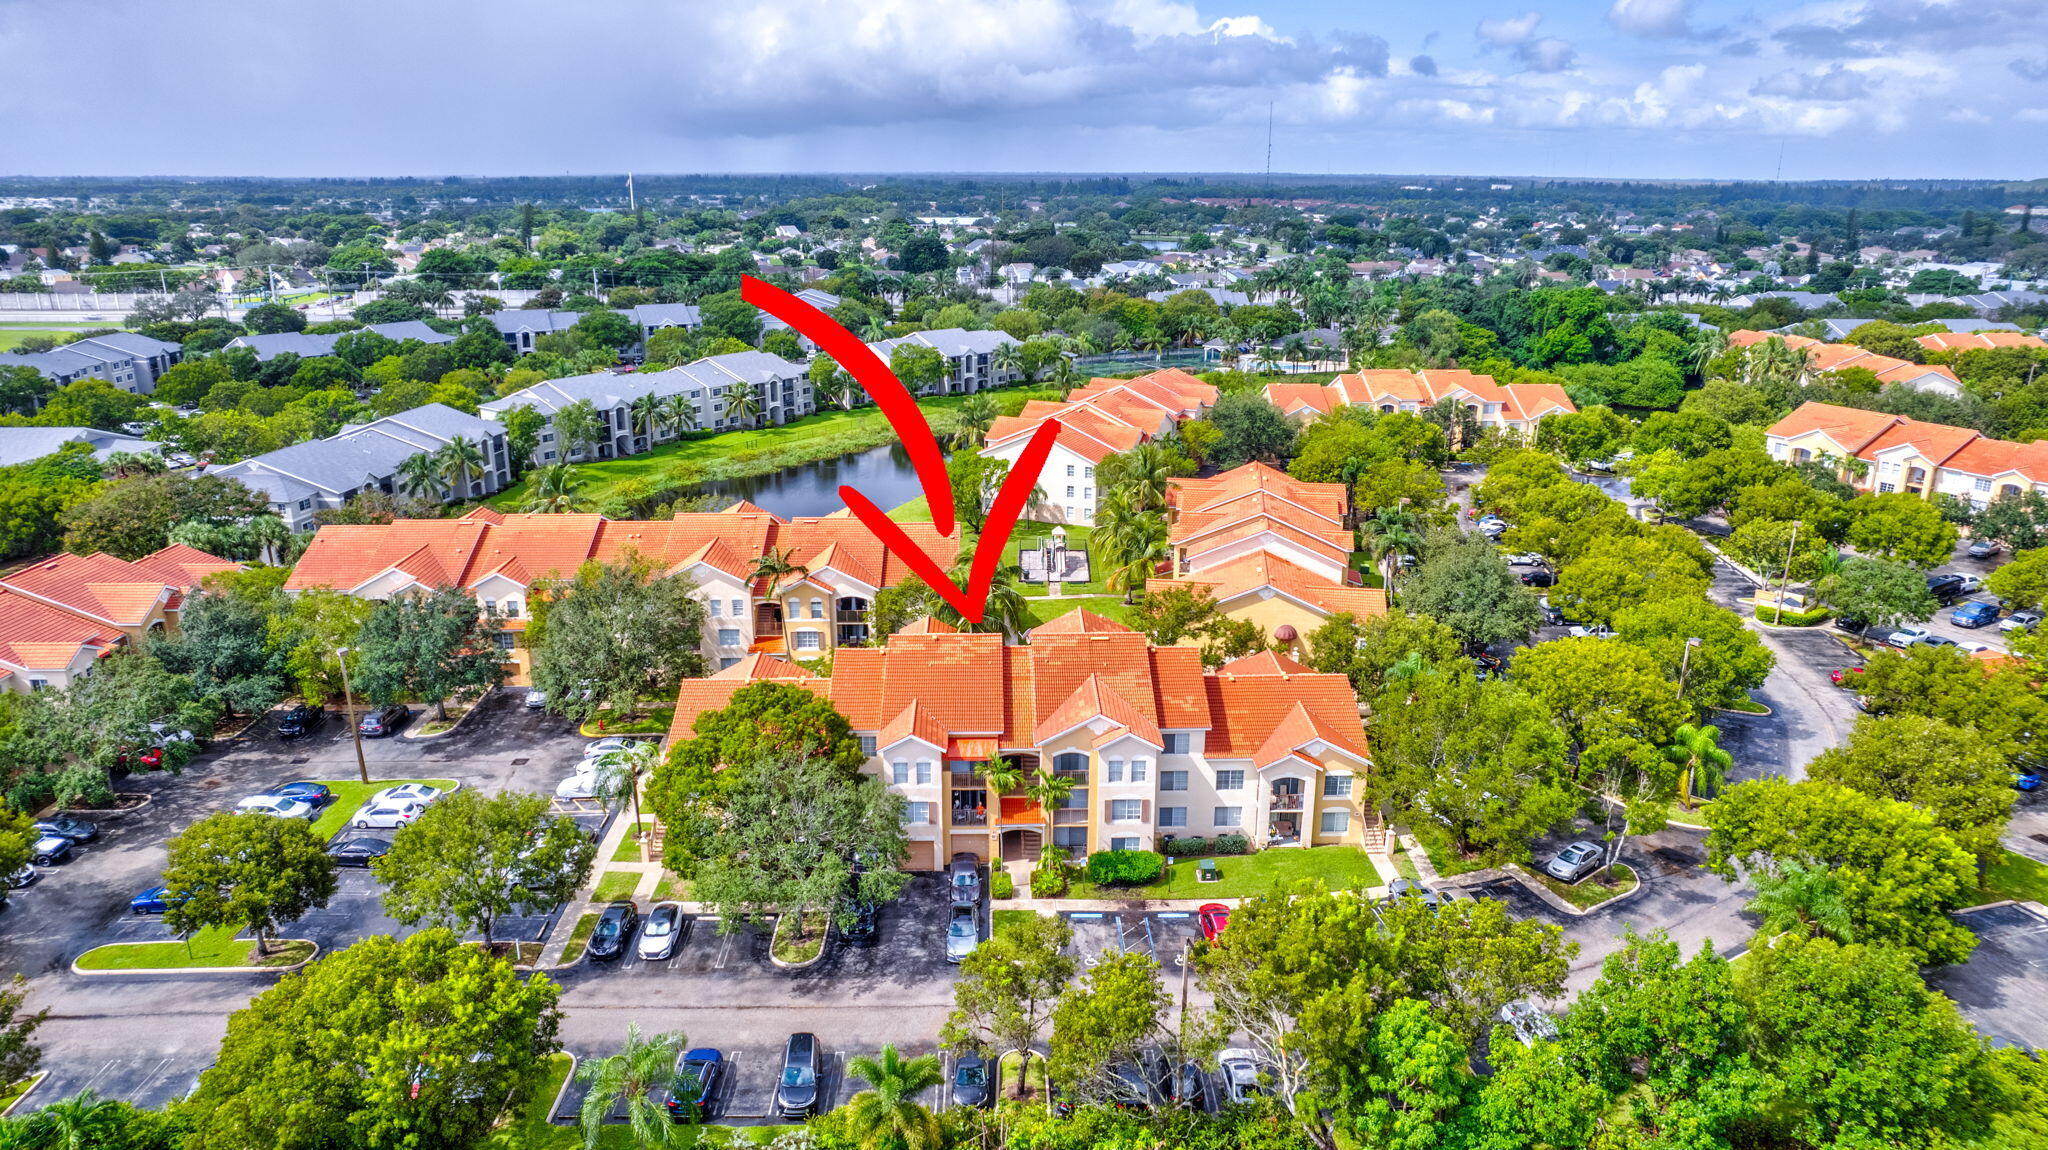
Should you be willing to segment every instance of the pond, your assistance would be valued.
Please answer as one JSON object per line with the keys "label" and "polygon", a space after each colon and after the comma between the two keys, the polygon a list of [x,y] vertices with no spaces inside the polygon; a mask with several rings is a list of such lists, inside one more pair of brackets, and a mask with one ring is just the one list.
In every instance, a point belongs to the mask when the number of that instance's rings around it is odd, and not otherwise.
{"label": "pond", "polygon": [[891,444],[871,450],[819,461],[752,478],[705,483],[701,489],[714,497],[713,506],[722,507],[739,500],[747,500],[781,517],[822,516],[842,510],[846,506],[838,491],[841,485],[851,485],[886,511],[924,494],[911,460],[900,444]]}

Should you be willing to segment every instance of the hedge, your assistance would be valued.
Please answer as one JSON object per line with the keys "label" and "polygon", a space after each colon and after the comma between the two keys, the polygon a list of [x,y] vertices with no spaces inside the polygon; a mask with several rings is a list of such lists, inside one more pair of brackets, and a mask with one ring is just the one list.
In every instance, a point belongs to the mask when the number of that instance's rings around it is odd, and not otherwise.
{"label": "hedge", "polygon": [[991,894],[993,899],[1009,899],[1014,897],[1014,881],[1012,877],[1006,870],[996,869],[991,877]]}
{"label": "hedge", "polygon": [[1033,898],[1054,898],[1064,896],[1069,890],[1076,868],[1051,853],[1044,855],[1032,872],[1030,886]]}
{"label": "hedge", "polygon": [[1794,627],[1803,627],[1816,625],[1827,620],[1831,614],[1830,609],[1823,607],[1817,607],[1804,612],[1785,610],[1780,620],[1778,607],[1758,605],[1754,610],[1755,618],[1761,622]]}
{"label": "hedge", "polygon": [[1099,886],[1128,885],[1143,885],[1156,881],[1164,868],[1164,857],[1157,852],[1141,850],[1110,850],[1094,852],[1088,859],[1087,874],[1090,881]]}
{"label": "hedge", "polygon": [[1162,843],[1164,853],[1175,858],[1181,858],[1211,855],[1234,855],[1246,853],[1249,848],[1249,841],[1246,836],[1235,834],[1223,834],[1211,839],[1195,836],[1178,837]]}

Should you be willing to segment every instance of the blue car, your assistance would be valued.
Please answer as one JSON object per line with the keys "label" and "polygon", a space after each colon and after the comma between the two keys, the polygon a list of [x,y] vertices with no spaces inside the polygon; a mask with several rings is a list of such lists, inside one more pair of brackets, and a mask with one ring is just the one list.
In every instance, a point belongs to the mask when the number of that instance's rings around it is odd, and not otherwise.
{"label": "blue car", "polygon": [[2017,774],[2014,783],[2015,788],[2024,792],[2031,792],[2039,789],[2042,785],[2042,774],[2037,771],[2024,771]]}
{"label": "blue car", "polygon": [[719,1049],[697,1048],[689,1051],[683,1056],[670,1086],[666,1107],[672,1120],[677,1122],[702,1121],[708,1118],[726,1069],[726,1064]]}
{"label": "blue car", "polygon": [[131,912],[138,914],[163,914],[174,905],[178,905],[187,900],[188,896],[177,894],[162,886],[158,886],[144,891],[131,899]]}
{"label": "blue car", "polygon": [[1991,624],[1999,618],[2000,611],[1996,605],[1979,601],[1969,601],[1960,605],[1952,612],[1951,619],[1958,626],[1973,629]]}

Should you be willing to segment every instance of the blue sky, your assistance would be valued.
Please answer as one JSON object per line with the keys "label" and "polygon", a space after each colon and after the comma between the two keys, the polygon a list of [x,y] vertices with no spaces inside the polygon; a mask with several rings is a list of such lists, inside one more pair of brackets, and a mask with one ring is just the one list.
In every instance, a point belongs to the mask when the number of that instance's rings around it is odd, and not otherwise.
{"label": "blue sky", "polygon": [[0,172],[47,175],[156,173],[278,175],[755,171],[1260,171],[1270,105],[1273,121],[1276,171],[1753,178],[1784,178],[2041,177],[2048,150],[2048,3],[2043,0],[1823,0],[1772,7],[1708,0],[1546,0],[1534,3],[1106,0],[583,0],[378,0],[311,6],[235,0],[1,0]]}

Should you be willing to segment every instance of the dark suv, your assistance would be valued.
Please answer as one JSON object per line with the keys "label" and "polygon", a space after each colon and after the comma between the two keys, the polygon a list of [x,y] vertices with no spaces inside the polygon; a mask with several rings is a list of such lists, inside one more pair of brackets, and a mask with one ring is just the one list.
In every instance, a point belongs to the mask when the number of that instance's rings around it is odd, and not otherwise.
{"label": "dark suv", "polygon": [[285,712],[277,722],[277,734],[282,739],[292,739],[302,737],[317,729],[325,717],[324,709],[301,704]]}
{"label": "dark suv", "polygon": [[1945,606],[1963,595],[1965,582],[1961,575],[1947,574],[1937,574],[1926,577],[1927,591]]}
{"label": "dark suv", "polygon": [[808,1033],[795,1033],[788,1040],[776,1088],[774,1101],[777,1115],[785,1119],[801,1119],[818,1113],[820,1068],[820,1051],[815,1035]]}
{"label": "dark suv", "polygon": [[407,722],[411,716],[410,709],[402,705],[394,704],[365,713],[359,724],[360,733],[367,737],[379,737],[393,734]]}

